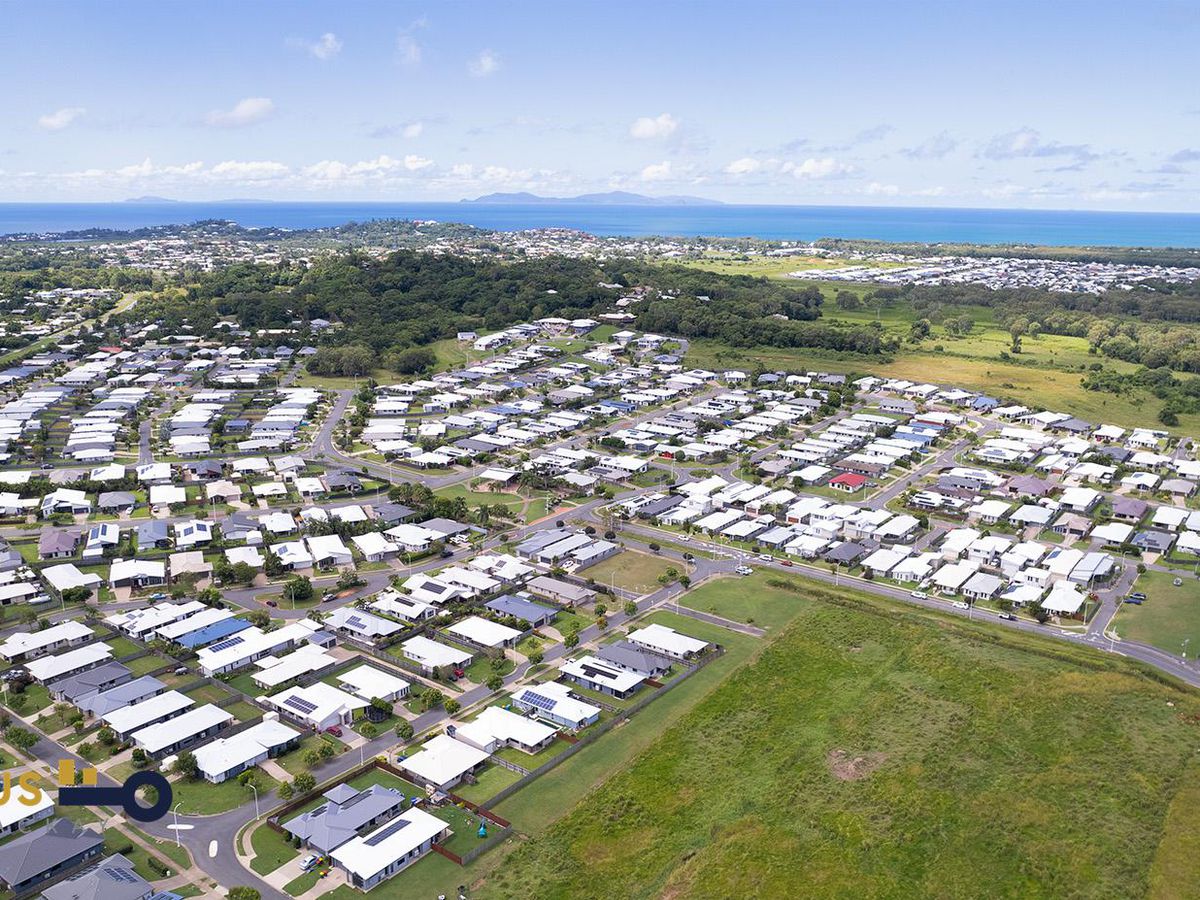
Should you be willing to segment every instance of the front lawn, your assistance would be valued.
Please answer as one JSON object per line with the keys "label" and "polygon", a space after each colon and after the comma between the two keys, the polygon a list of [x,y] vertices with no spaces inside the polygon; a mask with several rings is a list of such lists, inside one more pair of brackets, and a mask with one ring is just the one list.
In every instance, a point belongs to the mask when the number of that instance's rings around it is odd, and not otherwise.
{"label": "front lawn", "polygon": [[287,837],[263,823],[252,831],[250,837],[251,847],[255,855],[250,864],[251,869],[259,875],[267,875],[293,859],[299,852],[287,841]]}

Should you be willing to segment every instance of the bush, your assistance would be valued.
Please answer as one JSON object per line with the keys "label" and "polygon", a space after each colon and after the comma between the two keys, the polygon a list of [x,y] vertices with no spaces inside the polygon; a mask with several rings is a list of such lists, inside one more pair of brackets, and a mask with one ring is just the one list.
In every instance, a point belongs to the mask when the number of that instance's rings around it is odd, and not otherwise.
{"label": "bush", "polygon": [[148,866],[164,876],[170,875],[170,869],[161,861],[155,857],[151,856],[147,856],[147,862]]}
{"label": "bush", "polygon": [[456,699],[450,698],[444,701],[443,705],[448,715],[453,715],[461,709],[461,704]]}
{"label": "bush", "polygon": [[285,801],[290,800],[293,796],[293,789],[291,783],[285,782],[279,785],[279,787],[277,791],[279,798]]}
{"label": "bush", "polygon": [[401,719],[395,727],[395,733],[398,738],[403,741],[408,741],[413,737],[414,731],[412,724],[407,720]]}
{"label": "bush", "polygon": [[369,740],[375,738],[378,734],[378,729],[373,723],[367,722],[360,726],[358,729],[359,734],[363,737]]}
{"label": "bush", "polygon": [[316,784],[316,779],[311,773],[301,773],[294,778],[292,784],[295,791],[302,794],[312,791]]}

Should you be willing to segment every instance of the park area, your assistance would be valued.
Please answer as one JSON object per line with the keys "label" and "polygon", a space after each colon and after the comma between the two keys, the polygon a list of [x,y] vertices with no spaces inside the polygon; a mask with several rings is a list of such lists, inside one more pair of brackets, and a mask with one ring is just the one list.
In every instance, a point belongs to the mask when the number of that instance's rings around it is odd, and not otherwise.
{"label": "park area", "polygon": [[[1141,605],[1123,604],[1119,613],[1110,627],[1120,638],[1150,644],[1174,654],[1186,652],[1189,658],[1200,652],[1200,580],[1192,574],[1149,571],[1139,576],[1134,589],[1146,594],[1147,598]],[[1182,584],[1176,587],[1172,581],[1178,576]]]}

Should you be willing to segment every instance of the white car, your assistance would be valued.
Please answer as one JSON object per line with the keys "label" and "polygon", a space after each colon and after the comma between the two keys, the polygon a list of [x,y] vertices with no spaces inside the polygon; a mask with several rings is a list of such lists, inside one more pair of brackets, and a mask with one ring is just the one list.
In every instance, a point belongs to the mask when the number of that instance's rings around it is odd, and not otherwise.
{"label": "white car", "polygon": [[958,609],[963,610],[969,609],[969,604],[963,601],[954,601],[953,606]]}
{"label": "white car", "polygon": [[928,599],[928,595],[925,591],[915,590],[910,593],[910,597],[917,599]]}
{"label": "white car", "polygon": [[317,855],[310,854],[301,861],[301,869],[306,872],[318,865],[320,859]]}
{"label": "white car", "polygon": [[767,562],[771,562],[774,558],[768,554],[760,554],[758,557],[759,560]]}
{"label": "white car", "polygon": [[753,570],[746,566],[738,566],[735,570],[736,573],[740,575],[747,576],[752,574]]}

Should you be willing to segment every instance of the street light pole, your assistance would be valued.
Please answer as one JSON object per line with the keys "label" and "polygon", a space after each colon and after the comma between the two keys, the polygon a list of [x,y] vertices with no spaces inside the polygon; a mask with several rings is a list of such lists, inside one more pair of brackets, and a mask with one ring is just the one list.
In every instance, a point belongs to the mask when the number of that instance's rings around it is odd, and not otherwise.
{"label": "street light pole", "polygon": [[179,836],[180,832],[178,820],[178,808],[182,805],[182,801],[178,802],[173,809],[174,823],[175,841],[177,846],[180,846],[180,838]]}
{"label": "street light pole", "polygon": [[254,794],[255,800],[255,819],[260,818],[259,805],[259,797],[257,789],[253,781],[248,781],[247,784],[250,787]]}

